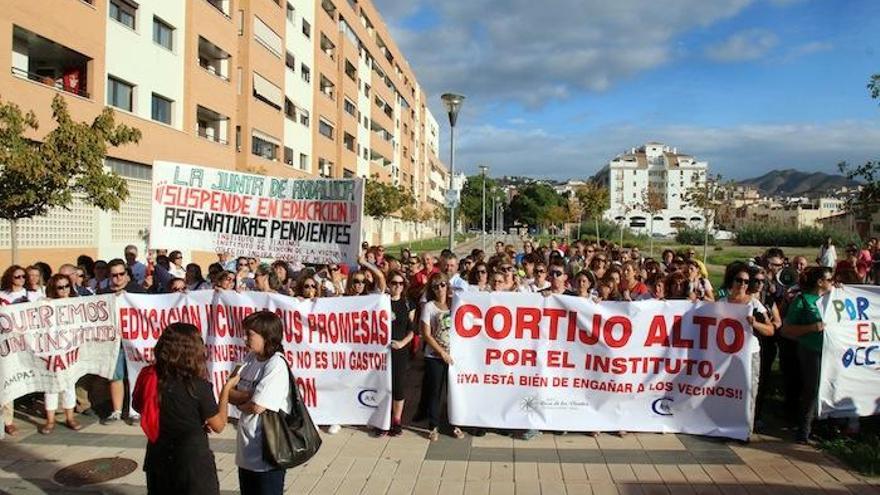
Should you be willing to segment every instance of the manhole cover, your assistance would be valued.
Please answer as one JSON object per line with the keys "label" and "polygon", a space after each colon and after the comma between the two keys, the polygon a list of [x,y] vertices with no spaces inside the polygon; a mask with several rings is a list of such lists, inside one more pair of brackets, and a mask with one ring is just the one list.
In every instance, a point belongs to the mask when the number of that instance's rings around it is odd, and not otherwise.
{"label": "manhole cover", "polygon": [[57,471],[54,477],[55,482],[67,487],[78,487],[113,480],[130,474],[138,467],[138,463],[131,459],[117,457],[94,459],[74,464]]}

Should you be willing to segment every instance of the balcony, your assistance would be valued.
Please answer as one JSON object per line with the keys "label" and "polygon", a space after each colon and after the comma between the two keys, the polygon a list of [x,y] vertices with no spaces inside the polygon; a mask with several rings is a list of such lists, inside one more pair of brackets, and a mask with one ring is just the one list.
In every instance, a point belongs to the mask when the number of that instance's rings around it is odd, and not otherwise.
{"label": "balcony", "polygon": [[329,0],[322,0],[321,4],[322,8],[328,16],[335,21],[336,19],[337,8],[333,2]]}
{"label": "balcony", "polygon": [[91,98],[87,90],[89,64],[92,59],[66,47],[15,25],[13,31],[12,64],[11,70],[13,75],[49,86],[55,89],[87,98]]}
{"label": "balcony", "polygon": [[335,99],[335,85],[327,78],[322,74],[320,80],[320,90],[323,94],[331,99]]}
{"label": "balcony", "polygon": [[217,143],[225,145],[228,144],[228,124],[229,118],[205,107],[199,105],[197,108],[197,132],[198,136]]}
{"label": "balcony", "polygon": [[335,61],[335,44],[323,33],[321,33],[320,42],[320,47],[323,52],[329,57]]}
{"label": "balcony", "polygon": [[230,55],[223,50],[206,39],[200,36],[198,47],[198,60],[199,66],[214,75],[225,81],[229,81],[229,63]]}
{"label": "balcony", "polygon": [[230,11],[230,4],[229,0],[206,0],[208,4],[212,6],[225,16],[228,18],[231,18]]}

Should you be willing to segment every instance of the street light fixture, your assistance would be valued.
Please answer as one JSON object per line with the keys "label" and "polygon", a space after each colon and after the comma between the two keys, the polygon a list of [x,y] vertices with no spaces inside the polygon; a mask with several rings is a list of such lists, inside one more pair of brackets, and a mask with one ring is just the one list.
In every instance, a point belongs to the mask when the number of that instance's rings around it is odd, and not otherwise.
{"label": "street light fixture", "polygon": [[441,97],[444,106],[447,111],[450,125],[450,164],[449,187],[449,206],[450,210],[449,223],[449,247],[450,251],[454,251],[455,231],[455,206],[453,192],[453,184],[455,168],[454,163],[455,150],[454,145],[455,127],[458,115],[465,97],[461,95],[453,93],[445,93]]}
{"label": "street light fixture", "polygon": [[482,249],[485,253],[486,247],[486,173],[490,167],[484,165],[480,165],[479,167],[482,173],[482,233],[481,237],[482,245]]}

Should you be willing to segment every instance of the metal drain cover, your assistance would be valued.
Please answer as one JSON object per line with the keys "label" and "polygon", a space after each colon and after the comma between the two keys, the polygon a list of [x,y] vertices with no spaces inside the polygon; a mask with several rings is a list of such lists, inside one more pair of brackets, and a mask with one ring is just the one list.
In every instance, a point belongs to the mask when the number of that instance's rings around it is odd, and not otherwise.
{"label": "metal drain cover", "polygon": [[125,476],[133,472],[139,466],[136,461],[125,458],[116,457],[114,458],[101,458],[85,461],[68,466],[56,472],[54,476],[54,481],[65,487],[77,487],[104,482]]}

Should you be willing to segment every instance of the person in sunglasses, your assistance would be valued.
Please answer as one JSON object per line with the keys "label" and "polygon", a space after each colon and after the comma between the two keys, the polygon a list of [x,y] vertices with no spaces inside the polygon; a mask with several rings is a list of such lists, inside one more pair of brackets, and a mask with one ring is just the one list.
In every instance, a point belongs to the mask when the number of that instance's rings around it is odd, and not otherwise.
{"label": "person in sunglasses", "polygon": [[[429,278],[426,293],[426,302],[422,310],[420,322],[420,331],[426,344],[425,353],[425,370],[422,387],[425,392],[421,399],[426,402],[418,408],[427,414],[429,432],[428,439],[433,442],[439,440],[442,404],[445,398],[444,389],[448,373],[448,366],[454,362],[450,354],[449,341],[451,326],[449,280],[444,273],[436,273]],[[450,425],[452,437],[463,438],[464,434],[459,428]]]}
{"label": "person in sunglasses", "polygon": [[831,267],[809,267],[804,274],[801,286],[802,291],[792,302],[788,309],[781,332],[787,337],[797,339],[799,344],[798,353],[803,386],[801,390],[798,419],[798,428],[795,441],[805,444],[811,442],[812,423],[816,416],[817,400],[823,343],[823,334],[825,327],[817,303],[822,296],[833,288],[834,279]]}
{"label": "person in sunglasses", "polygon": [[[77,399],[75,389],[72,385],[70,388],[60,393],[44,393],[44,399],[46,418],[46,423],[38,429],[39,433],[46,435],[52,433],[56,425],[55,414],[59,406],[59,397],[63,397],[62,404],[66,420],[65,424],[70,430],[79,431],[84,427],[77,421],[74,414]],[[51,276],[46,286],[46,299],[62,299],[71,297],[74,287],[70,277],[61,273]]]}
{"label": "person in sunglasses", "polygon": [[402,427],[402,418],[405,402],[406,381],[409,369],[410,355],[410,345],[414,336],[415,320],[415,307],[409,301],[405,295],[406,279],[403,273],[399,271],[390,271],[388,277],[388,284],[391,303],[392,320],[391,325],[391,361],[392,383],[392,410],[391,427],[389,431],[380,433],[380,435],[400,436],[403,432]]}
{"label": "person in sunglasses", "polygon": [[468,275],[468,282],[471,291],[489,291],[489,272],[488,267],[485,262],[480,261],[473,266]]}
{"label": "person in sunglasses", "polygon": [[564,264],[559,263],[549,265],[548,270],[549,287],[545,290],[540,292],[546,295],[560,295],[564,294],[571,295],[575,295],[575,292],[569,292],[567,283],[568,277],[564,268]]}

